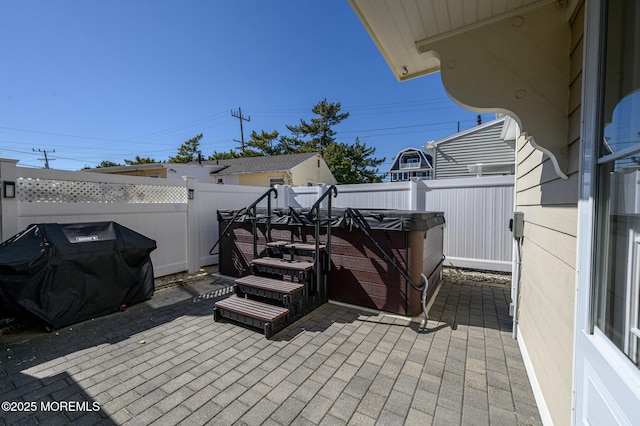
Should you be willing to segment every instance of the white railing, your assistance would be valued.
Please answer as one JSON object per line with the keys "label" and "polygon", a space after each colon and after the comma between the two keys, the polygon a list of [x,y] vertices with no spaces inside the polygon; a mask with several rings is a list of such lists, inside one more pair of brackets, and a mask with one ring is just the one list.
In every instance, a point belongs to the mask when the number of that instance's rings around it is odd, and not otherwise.
{"label": "white railing", "polygon": [[400,163],[400,169],[416,169],[421,167],[420,163],[418,162],[416,163]]}

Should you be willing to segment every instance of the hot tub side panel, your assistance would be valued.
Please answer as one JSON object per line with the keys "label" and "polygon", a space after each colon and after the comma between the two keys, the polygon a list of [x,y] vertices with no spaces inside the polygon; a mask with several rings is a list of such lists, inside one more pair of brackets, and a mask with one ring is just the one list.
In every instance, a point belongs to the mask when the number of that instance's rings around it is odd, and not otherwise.
{"label": "hot tub side panel", "polygon": [[[413,231],[409,232],[409,270],[411,279],[418,287],[423,284],[422,274],[428,279],[428,284],[426,302],[428,307],[435,296],[442,281],[443,228],[443,225],[438,225],[426,231]],[[422,294],[414,289],[410,287],[408,300],[409,306],[408,315],[414,316],[422,314]]]}
{"label": "hot tub side panel", "polygon": [[[219,272],[222,274],[237,277],[248,275],[250,272],[250,263],[253,258],[253,238],[251,233],[250,226],[240,223],[233,224],[225,235],[221,237],[219,247]],[[223,229],[227,224],[221,221],[219,229]]]}
{"label": "hot tub side panel", "polygon": [[[231,226],[226,235],[222,236],[220,241],[219,258],[219,272],[222,274],[235,277],[242,277],[251,274],[251,262],[254,258],[253,251],[253,240],[252,227],[251,223],[236,222]],[[311,243],[315,241],[313,235],[314,230],[310,227],[291,226],[281,225],[271,225],[271,237],[272,241],[290,241],[292,232],[296,241],[303,241]],[[262,257],[266,256],[267,230],[265,224],[258,224],[257,229],[258,238],[257,243],[258,257]],[[219,229],[223,229],[227,226],[227,221],[219,221]]]}
{"label": "hot tub side panel", "polygon": [[429,286],[427,294],[427,303],[431,302],[435,297],[439,288],[442,283],[443,245],[444,225],[438,225],[428,230],[423,242],[423,257],[422,264],[423,274],[429,278]]}
{"label": "hot tub side panel", "polygon": [[[332,244],[331,251],[332,268],[329,276],[328,289],[329,299],[356,305],[406,315],[408,310],[407,289],[405,281],[399,273],[383,256],[370,240],[360,230],[334,229],[332,233]],[[379,230],[370,230],[371,235],[386,252],[394,257],[399,264],[405,267],[407,259],[407,240],[404,232],[386,232]]]}
{"label": "hot tub side panel", "polygon": [[[410,231],[407,233],[408,243],[408,265],[407,272],[413,284],[420,289],[423,283],[422,276],[425,273],[423,264],[425,247],[424,241],[427,234],[423,231]],[[422,292],[417,290],[410,285],[407,285],[407,310],[406,315],[411,316],[415,316],[419,315],[423,312],[422,307]]]}

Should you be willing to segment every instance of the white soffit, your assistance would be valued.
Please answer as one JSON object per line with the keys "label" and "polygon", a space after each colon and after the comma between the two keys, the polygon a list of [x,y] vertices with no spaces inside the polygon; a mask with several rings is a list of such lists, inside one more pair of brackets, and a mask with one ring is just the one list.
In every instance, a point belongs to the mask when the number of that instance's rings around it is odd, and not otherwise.
{"label": "white soffit", "polygon": [[566,140],[568,132],[569,54],[571,35],[570,18],[576,9],[576,2],[569,0],[349,0],[352,7],[400,82],[440,70],[443,84],[450,97],[461,105],[477,112],[500,112],[514,117],[523,133],[524,138],[551,158],[556,173],[565,180],[568,163]]}
{"label": "white soffit", "polygon": [[349,0],[352,7],[389,65],[396,78],[401,81],[439,71],[440,61],[436,53],[421,49],[422,47],[439,40],[519,14],[548,3],[558,3],[558,0]]}

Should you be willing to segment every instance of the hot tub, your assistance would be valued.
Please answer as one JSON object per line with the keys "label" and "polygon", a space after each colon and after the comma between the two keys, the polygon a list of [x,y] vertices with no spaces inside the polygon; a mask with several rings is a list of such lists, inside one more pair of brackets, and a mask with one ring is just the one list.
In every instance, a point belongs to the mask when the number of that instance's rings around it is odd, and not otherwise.
{"label": "hot tub", "polygon": [[[427,282],[426,296],[427,302],[433,297],[441,282],[443,251],[443,232],[445,220],[442,212],[426,212],[372,209],[333,209],[329,219],[325,210],[320,213],[321,223],[330,223],[331,229],[330,260],[331,265],[327,283],[329,299],[359,306],[410,316],[422,314],[422,285]],[[219,270],[222,274],[240,277],[251,273],[250,264],[256,254],[259,258],[266,255],[266,242],[275,240],[302,241],[314,244],[315,221],[306,214],[304,209],[274,209],[268,221],[264,211],[258,212],[256,226],[257,236],[254,249],[253,219],[245,215],[238,216],[220,240],[219,261]],[[218,212],[219,229],[223,230],[235,216],[236,211],[222,210]],[[327,227],[322,225],[320,236],[322,242],[326,241]]]}

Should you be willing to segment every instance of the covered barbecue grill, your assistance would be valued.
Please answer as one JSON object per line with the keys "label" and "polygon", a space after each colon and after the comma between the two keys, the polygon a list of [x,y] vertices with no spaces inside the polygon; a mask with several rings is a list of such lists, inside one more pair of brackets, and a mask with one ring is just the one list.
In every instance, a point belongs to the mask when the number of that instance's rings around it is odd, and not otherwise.
{"label": "covered barbecue grill", "polygon": [[155,241],[114,222],[59,224],[52,223],[32,225],[22,232],[0,244],[0,307],[24,322],[38,322],[54,329],[119,310],[125,306],[146,300],[152,297],[154,290],[154,278],[150,254],[156,247]]}

